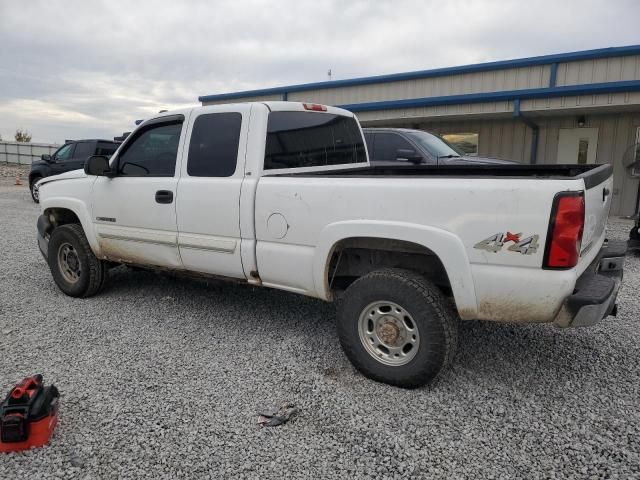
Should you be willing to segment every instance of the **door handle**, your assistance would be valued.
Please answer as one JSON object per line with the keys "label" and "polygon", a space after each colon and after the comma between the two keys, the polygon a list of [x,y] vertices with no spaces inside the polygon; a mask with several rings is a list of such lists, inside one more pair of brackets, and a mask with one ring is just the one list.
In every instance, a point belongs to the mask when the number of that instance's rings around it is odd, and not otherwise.
{"label": "door handle", "polygon": [[160,190],[156,192],[155,197],[156,202],[162,204],[169,204],[173,202],[173,193],[172,191],[164,190]]}

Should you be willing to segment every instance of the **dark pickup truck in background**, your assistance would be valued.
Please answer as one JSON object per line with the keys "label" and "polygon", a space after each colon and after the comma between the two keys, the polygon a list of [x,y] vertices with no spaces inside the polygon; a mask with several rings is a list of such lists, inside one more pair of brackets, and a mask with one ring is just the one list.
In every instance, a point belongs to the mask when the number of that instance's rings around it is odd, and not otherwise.
{"label": "dark pickup truck in background", "polygon": [[69,171],[84,168],[84,164],[87,158],[94,155],[101,155],[109,157],[116,151],[120,143],[109,140],[94,139],[69,141],[62,146],[52,155],[42,155],[41,160],[32,162],[29,177],[29,185],[32,197],[35,203],[39,203],[39,194],[37,184],[38,180],[42,178],[63,173]]}
{"label": "dark pickup truck in background", "polygon": [[421,130],[398,128],[364,128],[363,131],[367,145],[370,162],[374,165],[383,165],[392,166],[402,162],[413,164],[442,165],[471,164],[512,164],[517,162],[483,157],[469,156],[437,135]]}

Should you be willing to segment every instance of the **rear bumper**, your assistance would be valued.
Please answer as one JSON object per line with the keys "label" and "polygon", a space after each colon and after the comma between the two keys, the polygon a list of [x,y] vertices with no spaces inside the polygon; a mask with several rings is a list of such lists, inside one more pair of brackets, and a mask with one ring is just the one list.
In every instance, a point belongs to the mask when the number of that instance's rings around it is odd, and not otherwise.
{"label": "rear bumper", "polygon": [[625,255],[627,248],[627,241],[610,241],[605,244],[592,264],[578,279],[573,294],[567,297],[555,322],[558,326],[569,327],[589,326],[595,324],[604,318],[617,312],[616,299],[622,280]]}

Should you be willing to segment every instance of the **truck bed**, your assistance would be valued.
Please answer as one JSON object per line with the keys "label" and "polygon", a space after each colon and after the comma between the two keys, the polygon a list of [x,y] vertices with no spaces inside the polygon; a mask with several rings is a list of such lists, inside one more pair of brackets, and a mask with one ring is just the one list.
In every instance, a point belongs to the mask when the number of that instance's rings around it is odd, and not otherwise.
{"label": "truck bed", "polygon": [[429,165],[369,166],[348,169],[325,170],[318,172],[292,173],[278,175],[278,176],[329,177],[368,177],[372,176],[393,177],[464,177],[493,178],[497,177],[516,178],[520,179],[529,177],[538,179],[542,178],[563,180],[572,179],[584,179],[586,189],[600,184],[612,174],[612,166],[608,164],[590,164],[586,165],[570,164],[560,164],[520,165],[500,164],[490,165],[484,164],[475,166],[463,165],[447,165],[443,166]]}

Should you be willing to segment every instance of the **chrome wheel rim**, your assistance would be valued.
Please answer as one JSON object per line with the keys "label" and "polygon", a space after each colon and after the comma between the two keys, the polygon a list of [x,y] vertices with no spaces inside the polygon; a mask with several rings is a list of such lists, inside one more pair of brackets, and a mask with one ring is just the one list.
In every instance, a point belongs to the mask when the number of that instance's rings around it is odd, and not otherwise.
{"label": "chrome wheel rim", "polygon": [[407,364],[414,358],[418,351],[420,343],[420,336],[417,325],[409,312],[399,304],[389,301],[378,301],[370,304],[361,312],[358,322],[359,337],[367,353],[380,363],[391,366],[399,366]]}
{"label": "chrome wheel rim", "polygon": [[39,200],[39,189],[36,183],[34,183],[31,188],[32,193],[32,197],[36,200]]}
{"label": "chrome wheel rim", "polygon": [[81,273],[81,268],[79,259],[76,249],[69,243],[64,243],[59,246],[57,258],[59,269],[65,280],[71,283],[75,283],[79,280]]}

